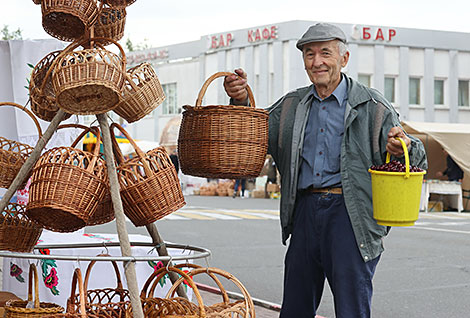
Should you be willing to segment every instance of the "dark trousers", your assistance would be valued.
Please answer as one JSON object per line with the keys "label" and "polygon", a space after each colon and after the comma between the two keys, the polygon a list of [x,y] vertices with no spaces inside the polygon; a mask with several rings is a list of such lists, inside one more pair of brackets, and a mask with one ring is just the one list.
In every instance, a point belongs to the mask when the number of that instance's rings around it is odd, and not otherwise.
{"label": "dark trousers", "polygon": [[235,182],[234,188],[235,194],[241,184],[241,195],[243,196],[245,191],[246,183],[246,179],[237,179]]}
{"label": "dark trousers", "polygon": [[370,317],[370,312],[372,293],[372,280],[379,257],[368,262],[364,261],[359,251],[342,195],[336,194],[315,193],[299,194],[295,210],[294,228],[285,259],[284,295],[280,318],[311,318],[315,316],[321,299],[326,277],[331,288],[334,299],[336,318],[355,318]]}

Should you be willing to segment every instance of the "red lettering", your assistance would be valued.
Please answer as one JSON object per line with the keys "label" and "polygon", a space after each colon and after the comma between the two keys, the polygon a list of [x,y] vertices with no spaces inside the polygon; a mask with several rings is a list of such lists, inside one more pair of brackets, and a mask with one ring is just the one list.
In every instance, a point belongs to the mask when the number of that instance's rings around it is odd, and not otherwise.
{"label": "red lettering", "polygon": [[261,30],[257,29],[255,35],[255,41],[259,41],[261,40],[261,36],[260,31]]}
{"label": "red lettering", "polygon": [[394,29],[389,29],[389,35],[388,40],[391,41],[392,37],[394,37],[396,34],[396,30]]}
{"label": "red lettering", "polygon": [[211,39],[211,48],[214,49],[218,47],[217,43],[217,39],[216,36],[212,36]]}
{"label": "red lettering", "polygon": [[277,39],[277,28],[276,26],[272,26],[271,29],[271,39]]}
{"label": "red lettering", "polygon": [[382,28],[378,28],[375,40],[379,40],[379,39],[383,41],[384,39],[383,33],[381,29]]}
{"label": "red lettering", "polygon": [[269,38],[270,33],[268,29],[266,28],[264,28],[262,32],[263,39],[268,40]]}
{"label": "red lettering", "polygon": [[363,30],[362,38],[365,40],[367,40],[371,38],[371,34],[367,31],[370,31],[370,28],[368,27],[364,27]]}
{"label": "red lettering", "polygon": [[220,35],[219,46],[220,47],[224,47],[225,45],[224,40],[224,36],[222,35]]}
{"label": "red lettering", "polygon": [[254,31],[250,30],[248,32],[248,42],[254,42],[253,36],[253,32]]}
{"label": "red lettering", "polygon": [[233,37],[231,33],[228,33],[227,36],[226,40],[227,44],[227,46],[229,46],[233,39]]}

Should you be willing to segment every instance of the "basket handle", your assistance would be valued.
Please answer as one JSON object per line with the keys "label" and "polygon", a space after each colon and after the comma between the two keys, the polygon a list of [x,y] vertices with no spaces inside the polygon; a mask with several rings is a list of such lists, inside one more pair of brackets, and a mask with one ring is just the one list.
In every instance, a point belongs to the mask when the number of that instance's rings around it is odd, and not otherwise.
{"label": "basket handle", "polygon": [[[73,128],[79,128],[84,130],[74,141],[70,147],[74,148],[80,140],[84,137],[86,133],[91,132],[97,137],[96,145],[99,145],[100,145],[101,141],[101,135],[99,131],[98,127],[88,127],[83,125],[77,124],[63,124],[65,125],[61,125],[56,129]],[[87,167],[87,171],[91,172],[93,171],[99,156],[100,147],[99,146],[95,146],[95,147],[92,153],[93,155],[92,161],[90,163]]]}
{"label": "basket handle", "polygon": [[84,289],[82,276],[80,268],[75,268],[72,280],[71,293],[70,300],[72,300],[76,299],[76,298],[75,294],[77,282],[78,284],[79,291],[80,307],[80,314],[81,318],[85,318],[87,317],[86,312],[85,302],[86,298]]}
{"label": "basket handle", "polygon": [[39,296],[38,281],[38,276],[36,266],[32,263],[31,262],[29,269],[28,293],[28,303],[33,301],[33,293],[32,289],[33,280],[34,278],[34,308],[39,308],[40,306]]}
{"label": "basket handle", "polygon": [[[111,262],[113,266],[116,275],[117,285],[116,290],[123,290],[123,287],[120,272],[118,267],[116,261],[112,260]],[[87,291],[88,289],[88,284],[91,271],[93,267],[96,263],[98,261],[94,260],[89,263],[89,264],[86,271],[84,283],[84,290]],[[110,256],[112,255],[106,254],[99,254],[98,257],[105,256]],[[121,299],[121,302],[125,300]],[[121,296],[122,297],[122,293]]]}
{"label": "basket handle", "polygon": [[38,121],[35,116],[30,110],[25,107],[13,102],[2,102],[0,103],[0,107],[3,106],[10,106],[15,107],[22,110],[29,115],[35,124],[38,132],[39,138],[43,137],[42,136],[42,130]]}
{"label": "basket handle", "polygon": [[[202,104],[202,100],[209,85],[212,81],[220,77],[233,75],[235,73],[227,72],[218,72],[213,75],[206,80],[201,89],[197,98],[195,107],[202,107],[201,104]],[[247,85],[246,89],[247,89],[249,101],[250,101],[250,107],[255,108],[255,101],[251,88]]]}
{"label": "basket handle", "polygon": [[[146,160],[145,159],[145,155],[125,129],[120,125],[116,123],[112,123],[110,127],[111,132],[111,136],[114,136],[113,129],[116,128],[122,132],[123,134],[128,140],[135,150],[137,155],[142,163],[145,173],[147,176],[152,174],[151,170]],[[125,161],[123,157],[121,152],[120,154],[119,146],[116,147],[116,153],[117,151],[120,155],[119,159],[121,164]],[[116,140],[113,141],[117,144]],[[114,139],[116,138],[111,138]]]}
{"label": "basket handle", "polygon": [[[410,168],[409,155],[408,150],[406,144],[403,139],[399,137],[395,137],[395,139],[399,140],[402,146],[404,152],[405,160],[405,165],[406,167],[405,174],[404,178],[407,179],[410,177]],[[386,163],[389,163],[391,158],[391,156],[389,152],[387,152],[386,161]]]}
{"label": "basket handle", "polygon": [[147,280],[141,292],[141,298],[152,298],[152,295],[150,294],[147,295],[147,290],[151,283],[155,279],[157,283],[167,274],[170,272],[175,272],[181,276],[179,280],[186,280],[190,286],[192,288],[198,302],[199,314],[201,317],[205,317],[206,314],[202,298],[198,289],[191,277],[184,272],[180,269],[176,267],[163,267],[153,272]]}

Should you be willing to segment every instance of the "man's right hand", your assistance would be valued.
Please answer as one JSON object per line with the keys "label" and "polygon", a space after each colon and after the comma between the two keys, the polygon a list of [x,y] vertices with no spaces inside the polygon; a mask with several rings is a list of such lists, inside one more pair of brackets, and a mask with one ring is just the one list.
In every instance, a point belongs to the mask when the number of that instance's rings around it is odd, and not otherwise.
{"label": "man's right hand", "polygon": [[232,98],[237,104],[242,105],[247,105],[248,97],[248,93],[246,88],[247,86],[247,74],[241,69],[236,69],[234,74],[225,77],[224,82],[224,88],[228,96]]}

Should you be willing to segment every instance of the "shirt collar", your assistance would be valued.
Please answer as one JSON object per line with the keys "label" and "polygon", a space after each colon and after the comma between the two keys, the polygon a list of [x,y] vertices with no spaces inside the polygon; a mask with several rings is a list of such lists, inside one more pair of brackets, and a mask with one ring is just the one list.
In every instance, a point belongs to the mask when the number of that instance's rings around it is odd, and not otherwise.
{"label": "shirt collar", "polygon": [[[348,97],[347,93],[348,89],[348,85],[346,80],[344,74],[341,73],[341,80],[339,84],[330,96],[333,95],[337,100],[340,106],[343,106],[345,99],[346,101]],[[312,89],[310,93],[308,94],[313,96],[317,99],[321,101],[322,100],[318,95],[317,93],[314,85],[312,85]],[[311,96],[308,97],[311,98]]]}

